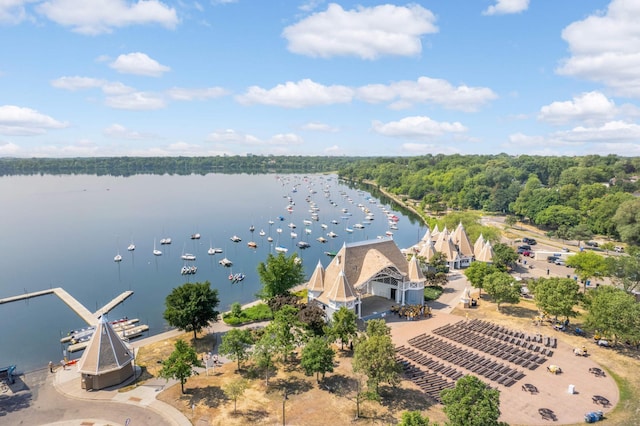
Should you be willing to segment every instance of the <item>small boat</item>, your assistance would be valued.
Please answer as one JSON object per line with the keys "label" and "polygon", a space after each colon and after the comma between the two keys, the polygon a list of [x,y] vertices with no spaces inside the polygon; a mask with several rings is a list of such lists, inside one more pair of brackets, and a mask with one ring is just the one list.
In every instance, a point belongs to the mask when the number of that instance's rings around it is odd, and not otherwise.
{"label": "small boat", "polygon": [[326,251],[324,252],[327,256],[331,257],[335,257],[337,254],[337,252],[333,251]]}
{"label": "small boat", "polygon": [[393,232],[391,231],[386,231],[385,234],[386,236],[391,237],[393,236]]}
{"label": "small boat", "polygon": [[280,234],[281,233],[283,232],[282,228],[278,228],[277,227],[276,232]]}
{"label": "small boat", "polygon": [[245,274],[241,273],[238,273],[234,274],[230,274],[229,276],[229,280],[234,284],[243,280],[244,280],[245,276]]}
{"label": "small boat", "polygon": [[307,234],[311,234],[312,232],[313,231],[309,228],[305,228],[305,233]]}
{"label": "small boat", "polygon": [[247,243],[247,246],[250,248],[257,248],[257,243],[253,241],[251,241]]}
{"label": "small boat", "polygon": [[292,222],[288,224],[288,227],[291,229],[295,229],[296,227],[296,225]]}
{"label": "small boat", "polygon": [[273,239],[270,235],[267,239],[268,242],[273,242]]}
{"label": "small boat", "polygon": [[120,262],[122,261],[122,257],[119,253],[115,256],[114,257],[114,262]]}
{"label": "small boat", "polygon": [[332,238],[336,238],[338,236],[335,232],[331,231],[327,234],[327,235]]}
{"label": "small boat", "polygon": [[250,233],[251,232],[254,232],[255,230],[255,228],[252,224],[249,228]]}
{"label": "small boat", "polygon": [[283,246],[276,246],[275,249],[278,252],[283,253],[287,253],[289,249]]}
{"label": "small boat", "polygon": [[317,241],[321,243],[326,243],[327,241],[328,240],[323,237],[319,237],[318,236]]}
{"label": "small boat", "polygon": [[198,233],[194,233],[196,234],[192,234],[190,238],[193,239],[200,239],[201,237],[202,236]]}
{"label": "small boat", "polygon": [[266,235],[266,233],[262,228],[259,232],[259,235],[262,237]]}
{"label": "small boat", "polygon": [[207,252],[209,256],[210,255],[215,255],[216,252],[214,248],[212,247],[210,247]]}
{"label": "small boat", "polygon": [[163,238],[160,240],[160,244],[163,245],[168,245],[172,243],[172,239],[169,237],[165,238]]}
{"label": "small boat", "polygon": [[297,236],[297,233],[293,232],[290,233],[291,238],[295,238],[293,239],[297,238],[298,234]]}
{"label": "small boat", "polygon": [[225,257],[219,261],[219,264],[225,267],[229,267],[232,266],[232,262],[228,259]]}
{"label": "small boat", "polygon": [[184,275],[192,275],[196,273],[197,271],[197,266],[193,265],[184,265],[181,269],[181,274]]}
{"label": "small boat", "polygon": [[299,241],[297,244],[298,247],[302,249],[305,249],[310,247],[311,246],[308,242],[304,241]]}
{"label": "small boat", "polygon": [[360,223],[356,223],[354,226],[354,228],[359,229],[363,229],[364,227],[364,225]]}
{"label": "small boat", "polygon": [[240,242],[241,240],[242,239],[238,236],[236,235],[232,235],[234,236],[230,237],[230,240],[234,242]]}
{"label": "small boat", "polygon": [[154,238],[154,244],[153,253],[155,256],[159,256],[162,255],[162,251],[161,251],[156,248],[156,243]]}
{"label": "small boat", "polygon": [[182,259],[186,261],[194,261],[196,260],[196,256],[193,254],[189,253],[185,253],[181,255],[181,259]]}
{"label": "small boat", "polygon": [[348,233],[353,233],[354,230],[352,229],[354,228],[346,227],[345,230]]}
{"label": "small boat", "polygon": [[334,219],[330,221],[332,222],[330,223],[335,224],[339,224],[339,221],[336,219]]}
{"label": "small boat", "polygon": [[328,225],[327,225],[323,223],[324,224],[321,224],[322,229],[325,229],[325,231],[328,227]]}
{"label": "small boat", "polygon": [[136,247],[134,243],[132,241],[132,244],[131,242],[127,248],[128,251],[134,251]]}
{"label": "small boat", "polygon": [[304,219],[303,222],[303,224],[308,226],[312,224],[312,221],[308,219]]}

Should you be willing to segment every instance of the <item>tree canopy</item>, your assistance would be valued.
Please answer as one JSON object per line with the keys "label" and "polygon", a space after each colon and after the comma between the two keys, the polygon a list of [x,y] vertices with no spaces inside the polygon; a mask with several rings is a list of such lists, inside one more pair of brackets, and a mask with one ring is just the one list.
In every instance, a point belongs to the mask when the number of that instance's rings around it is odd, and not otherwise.
{"label": "tree canopy", "polygon": [[236,360],[238,370],[240,370],[242,363],[250,357],[250,347],[254,342],[251,333],[248,329],[244,329],[232,328],[223,335],[221,344],[219,349],[219,353],[228,357],[232,360]]}
{"label": "tree canopy", "polygon": [[483,287],[496,303],[499,311],[501,303],[516,303],[519,301],[521,292],[521,287],[512,276],[505,272],[496,271],[484,277]]}
{"label": "tree canopy", "polygon": [[159,376],[168,379],[175,379],[180,381],[181,387],[181,392],[185,394],[184,385],[188,378],[195,374],[199,374],[193,369],[196,367],[204,367],[193,348],[180,338],[175,344],[175,349],[167,359],[162,362],[163,366],[159,373]]}
{"label": "tree canopy", "polygon": [[384,324],[383,320],[370,320],[367,326],[367,333],[357,339],[354,349],[353,364],[354,372],[366,375],[368,379],[367,383],[369,391],[374,395],[378,395],[379,384],[384,382],[393,385],[399,383],[401,367],[395,360],[395,348],[389,333],[382,327],[378,321],[380,321]]}
{"label": "tree canopy", "polygon": [[174,288],[172,292],[165,298],[165,310],[163,314],[164,319],[171,325],[185,331],[193,331],[195,340],[197,337],[197,333],[202,331],[202,329],[208,326],[210,322],[218,320],[219,313],[216,309],[219,303],[218,293],[218,289],[211,289],[209,281],[207,281],[202,283],[186,283],[179,287]]}
{"label": "tree canopy", "polygon": [[467,375],[458,380],[454,388],[445,389],[441,392],[441,396],[444,406],[444,411],[449,421],[447,424],[453,426],[497,426],[503,424],[498,421],[500,414],[500,393],[497,389],[493,389],[475,376]]}
{"label": "tree canopy", "polygon": [[301,361],[301,365],[307,375],[316,374],[316,379],[319,383],[319,375],[322,374],[322,378],[324,379],[326,372],[333,372],[335,352],[330,346],[326,338],[322,337],[312,337],[305,345],[302,350]]}
{"label": "tree canopy", "polygon": [[257,268],[262,286],[262,291],[257,295],[263,299],[268,299],[288,293],[294,287],[304,282],[306,278],[303,266],[295,253],[290,256],[286,256],[283,252],[276,255],[269,253],[265,262],[261,262]]}
{"label": "tree canopy", "polygon": [[585,317],[585,323],[587,327],[600,332],[605,336],[612,339],[614,346],[619,339],[627,340],[634,343],[640,342],[640,305],[636,302],[635,297],[620,289],[610,286],[601,286],[596,289],[591,290],[586,294],[585,301],[585,305],[587,309],[587,313]]}
{"label": "tree canopy", "polygon": [[580,302],[580,286],[575,280],[568,278],[560,278],[554,277],[552,278],[540,278],[532,283],[530,287],[535,297],[536,306],[545,313],[557,317],[562,316],[566,318],[578,316],[574,308]]}
{"label": "tree canopy", "polygon": [[355,312],[343,306],[333,314],[331,326],[331,334],[336,338],[340,339],[341,343],[341,349],[344,349],[344,343],[355,337],[357,334],[357,318]]}

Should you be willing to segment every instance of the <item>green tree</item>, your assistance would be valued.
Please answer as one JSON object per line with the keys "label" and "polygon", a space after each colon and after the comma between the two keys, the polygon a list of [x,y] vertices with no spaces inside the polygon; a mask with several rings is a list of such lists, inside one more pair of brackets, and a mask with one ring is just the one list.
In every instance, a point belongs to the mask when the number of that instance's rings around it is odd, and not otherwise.
{"label": "green tree", "polygon": [[520,299],[521,287],[512,276],[505,272],[497,271],[486,276],[483,282],[483,287],[497,305],[499,311],[501,303],[518,303]]}
{"label": "green tree", "polygon": [[518,222],[518,218],[516,216],[512,215],[507,215],[505,219],[505,224],[510,227],[514,227],[514,225]]}
{"label": "green tree", "polygon": [[640,287],[640,257],[632,255],[624,255],[620,256],[615,256],[606,258],[605,261],[608,271],[607,275],[610,276],[615,286],[622,289],[628,293],[632,292]]}
{"label": "green tree", "polygon": [[449,268],[446,257],[443,252],[436,252],[429,261],[431,268],[433,268],[436,274],[441,273],[447,273],[449,270]]}
{"label": "green tree", "polygon": [[344,343],[355,337],[357,334],[357,318],[355,312],[343,306],[338,311],[334,312],[331,325],[331,334],[341,340],[341,350],[344,350]]}
{"label": "green tree", "polygon": [[208,326],[210,322],[218,320],[219,313],[216,309],[219,303],[218,290],[210,288],[210,283],[208,281],[201,283],[186,283],[179,287],[174,288],[172,292],[166,297],[165,304],[166,308],[163,314],[164,319],[172,326],[185,331],[193,331],[194,335],[194,340],[197,339],[197,333],[202,331],[202,329]]}
{"label": "green tree", "polygon": [[535,218],[536,224],[547,227],[551,229],[556,229],[563,225],[570,227],[572,227],[578,224],[580,220],[580,212],[572,207],[561,205],[554,205],[548,207],[537,214]]}
{"label": "green tree", "polygon": [[493,263],[496,268],[501,271],[505,271],[512,267],[517,261],[519,257],[518,253],[514,249],[503,243],[497,243],[493,245]]}
{"label": "green tree", "polygon": [[242,378],[237,378],[223,385],[222,389],[226,397],[234,401],[234,415],[237,411],[237,399],[243,395],[246,390],[248,386],[248,381]]}
{"label": "green tree", "polygon": [[577,312],[573,309],[580,301],[579,285],[575,280],[566,278],[557,278],[541,278],[535,281],[531,288],[535,297],[536,306],[543,312],[556,317],[561,316],[567,318],[577,316]]}
{"label": "green tree", "polygon": [[453,426],[497,426],[502,424],[498,419],[500,415],[500,391],[492,388],[474,376],[468,375],[458,379],[454,388],[445,389],[441,392],[441,396],[444,406],[444,411],[449,421],[447,424]]}
{"label": "green tree", "polygon": [[575,268],[575,271],[578,276],[585,284],[586,289],[586,281],[594,277],[601,277],[606,275],[608,268],[603,256],[590,251],[584,251],[568,257],[566,263],[567,266]]}
{"label": "green tree", "polygon": [[323,336],[327,327],[327,320],[326,313],[318,304],[312,303],[308,303],[301,306],[298,314],[298,318],[300,322],[311,336]]}
{"label": "green tree", "polygon": [[268,387],[271,369],[275,367],[274,358],[278,349],[275,343],[275,337],[272,331],[267,328],[264,333],[254,346],[252,356],[257,366],[265,371],[265,383]]}
{"label": "green tree", "polygon": [[469,267],[465,269],[464,273],[466,277],[472,285],[475,288],[479,289],[481,294],[485,277],[490,274],[497,271],[496,267],[492,264],[490,264],[485,262],[475,261]]}
{"label": "green tree", "polygon": [[222,336],[222,341],[218,352],[237,362],[237,369],[240,370],[242,363],[250,357],[250,346],[254,343],[252,338],[251,333],[248,329],[241,329],[233,328]]}
{"label": "green tree", "polygon": [[618,232],[622,241],[634,245],[640,245],[640,199],[635,198],[631,200],[623,202],[618,208],[612,220],[616,225],[617,232]]}
{"label": "green tree", "polygon": [[326,372],[333,372],[335,352],[330,346],[326,338],[320,337],[312,337],[306,344],[302,350],[301,361],[301,365],[307,375],[315,373],[317,382],[321,381],[318,374],[322,374],[322,378],[324,379]]}
{"label": "green tree", "polygon": [[181,339],[179,339],[175,344],[175,348],[168,358],[162,362],[163,366],[159,373],[159,376],[166,379],[174,379],[180,381],[182,394],[185,394],[184,385],[188,378],[195,374],[199,374],[193,369],[196,367],[204,367],[197,355],[194,349]]}
{"label": "green tree", "polygon": [[278,352],[282,357],[283,361],[286,362],[289,354],[301,340],[300,323],[298,319],[298,309],[289,305],[284,305],[279,311],[275,313],[273,321],[266,327],[274,340],[274,344]]}
{"label": "green tree", "polygon": [[401,421],[398,424],[398,426],[437,426],[437,424],[432,424],[427,416],[423,416],[420,411],[406,411],[402,413]]}
{"label": "green tree", "polygon": [[364,374],[368,379],[367,383],[369,391],[377,396],[379,384],[385,382],[394,385],[398,383],[400,378],[400,366],[395,359],[395,348],[389,334],[375,334],[370,336],[363,336],[357,340],[354,348],[353,367],[354,372]]}
{"label": "green tree", "polygon": [[391,330],[384,319],[373,319],[366,322],[366,333],[368,337],[377,336],[390,336]]}
{"label": "green tree", "polygon": [[287,257],[284,253],[280,253],[276,256],[270,253],[267,257],[266,262],[261,262],[258,266],[257,270],[262,284],[262,291],[257,295],[263,299],[267,299],[288,293],[291,289],[305,281],[305,274],[303,266],[301,262],[299,262],[297,253]]}
{"label": "green tree", "polygon": [[602,286],[588,292],[585,298],[585,305],[587,312],[585,319],[585,325],[591,329],[598,330],[613,341],[614,346],[620,338],[634,342],[640,341],[640,305],[636,302],[635,297],[620,289],[609,286]]}

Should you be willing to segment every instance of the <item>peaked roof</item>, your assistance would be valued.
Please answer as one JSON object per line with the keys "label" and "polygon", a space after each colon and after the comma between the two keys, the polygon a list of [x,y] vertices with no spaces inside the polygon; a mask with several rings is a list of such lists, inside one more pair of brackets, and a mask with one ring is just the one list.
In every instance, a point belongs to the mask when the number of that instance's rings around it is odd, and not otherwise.
{"label": "peaked roof", "polygon": [[427,242],[432,241],[432,237],[431,232],[428,226],[427,225],[427,229],[424,235],[421,240],[423,242]]}
{"label": "peaked roof", "polygon": [[453,241],[458,247],[460,253],[465,256],[473,256],[474,252],[469,239],[463,226],[460,222],[453,234]]}
{"label": "peaked roof", "polygon": [[436,250],[433,241],[429,240],[431,241],[426,242],[418,254],[419,256],[424,257],[427,262],[430,261],[436,252]]}
{"label": "peaked roof", "polygon": [[485,244],[485,241],[482,234],[480,234],[480,235],[474,244],[474,253],[476,257],[478,257],[482,250]]}
{"label": "peaked roof", "polygon": [[341,271],[338,275],[334,281],[332,287],[328,291],[325,297],[330,301],[339,302],[347,302],[356,300],[356,296],[354,290],[348,282],[345,274]]}
{"label": "peaked roof", "polygon": [[319,259],[318,263],[308,283],[307,287],[309,291],[322,292],[324,289],[324,279],[325,271]]}
{"label": "peaked roof", "polygon": [[94,375],[98,375],[121,369],[132,362],[134,358],[132,351],[128,348],[103,315],[98,322],[94,333],[78,364],[78,370],[82,373]]}
{"label": "peaked roof", "polygon": [[453,242],[450,237],[445,240],[447,241],[443,241],[439,246],[436,242],[435,246],[436,250],[444,254],[448,262],[453,262],[459,259],[459,255]]}
{"label": "peaked roof", "polygon": [[413,282],[422,282],[426,281],[423,273],[417,258],[414,254],[411,258],[409,262],[408,277]]}
{"label": "peaked roof", "polygon": [[476,258],[477,261],[488,262],[492,262],[494,253],[491,244],[487,241],[483,247],[483,248],[480,253]]}

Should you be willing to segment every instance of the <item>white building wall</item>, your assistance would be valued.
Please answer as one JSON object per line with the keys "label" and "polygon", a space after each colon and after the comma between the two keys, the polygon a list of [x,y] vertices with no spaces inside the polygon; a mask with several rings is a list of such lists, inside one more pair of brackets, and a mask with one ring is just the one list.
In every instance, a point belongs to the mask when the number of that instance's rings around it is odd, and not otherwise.
{"label": "white building wall", "polygon": [[389,299],[391,298],[391,288],[396,288],[392,285],[374,281],[370,283],[370,290],[372,295],[383,297]]}

